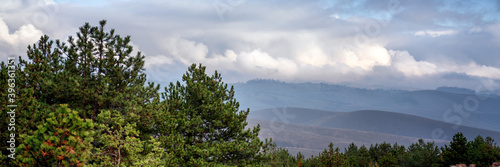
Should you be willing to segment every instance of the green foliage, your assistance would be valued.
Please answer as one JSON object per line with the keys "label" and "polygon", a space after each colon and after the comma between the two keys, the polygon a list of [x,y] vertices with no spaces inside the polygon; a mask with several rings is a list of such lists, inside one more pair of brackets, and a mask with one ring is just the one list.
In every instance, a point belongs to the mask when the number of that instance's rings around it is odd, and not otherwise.
{"label": "green foliage", "polygon": [[468,151],[469,150],[471,149],[470,145],[467,144],[467,138],[463,136],[464,135],[460,132],[453,136],[453,140],[451,141],[449,146],[445,145],[446,146],[441,148],[442,152],[443,160],[444,164],[442,165],[459,164],[468,164],[470,163]]}
{"label": "green foliage", "polygon": [[[142,166],[146,164],[149,166],[161,166],[161,155],[163,154],[163,150],[159,147],[160,143],[151,136],[149,141],[141,141],[138,137],[140,133],[136,128],[136,123],[126,122],[124,117],[118,111],[114,110],[111,111],[105,110],[98,115],[97,119],[99,120],[95,142],[99,147],[94,148],[91,164],[93,164],[88,166]],[[147,144],[152,147],[151,151],[145,151],[144,149]]]}
{"label": "green foliage", "polygon": [[[329,145],[329,149],[324,151],[317,156],[312,156],[304,160],[302,166],[347,166],[351,167],[366,166],[408,166],[412,167],[429,166],[447,166],[461,163],[466,164],[474,164],[477,166],[490,166],[492,163],[500,160],[500,147],[496,145],[491,137],[483,138],[480,136],[476,137],[473,141],[469,141],[464,137],[462,133],[457,133],[453,138],[454,140],[450,142],[450,146],[446,145],[440,149],[432,142],[425,143],[422,139],[406,148],[397,144],[392,145],[388,143],[384,143],[372,145],[368,150],[365,146],[357,147],[353,142],[345,149],[344,153],[338,152],[338,148],[334,149],[332,144]],[[463,153],[459,155],[454,155],[458,153]]]}
{"label": "green foliage", "polygon": [[[70,37],[67,43],[58,40],[54,41],[50,40],[48,36],[42,36],[38,42],[27,48],[28,61],[19,57],[19,63],[15,66],[16,98],[16,135],[25,134],[18,137],[18,141],[25,141],[27,136],[35,136],[39,128],[45,125],[45,121],[58,104],[67,104],[80,118],[92,120],[98,122],[96,117],[103,110],[110,110],[119,111],[124,117],[126,122],[136,122],[135,129],[141,132],[137,137],[143,145],[144,149],[141,153],[149,153],[156,148],[153,143],[160,144],[155,140],[151,140],[154,112],[147,110],[149,101],[159,98],[159,86],[152,83],[145,85],[146,77],[144,73],[144,57],[139,51],[136,56],[131,56],[133,50],[130,44],[130,37],[123,37],[114,34],[114,30],[105,33],[105,21],[101,21],[99,26],[93,28],[87,23],[80,28],[76,38]],[[8,112],[7,90],[8,67],[2,62],[0,73],[0,88],[0,110],[4,113]],[[0,158],[3,166],[18,166],[23,158],[13,161],[2,155],[8,155],[7,144],[3,141],[0,145],[2,152]],[[8,117],[4,114],[0,114],[2,129],[7,129]],[[0,133],[0,139],[6,142],[9,138],[8,133]]]}
{"label": "green foliage", "polygon": [[426,143],[421,139],[420,138],[418,142],[413,144],[408,147],[408,160],[407,166],[438,166],[440,159],[439,160],[440,151],[438,147],[433,143],[435,142],[428,142]]}
{"label": "green foliage", "polygon": [[289,166],[300,166],[299,164],[303,161],[303,157],[304,156],[299,153],[296,158],[290,154],[286,149],[275,146],[277,145],[271,141],[269,147],[266,151],[265,155],[267,159],[262,161],[258,164],[254,164],[252,165],[259,166],[270,166],[274,167]]}
{"label": "green foliage", "polygon": [[216,72],[211,76],[206,75],[204,66],[193,64],[181,79],[186,83],[182,84],[178,81],[175,85],[171,83],[162,95],[164,100],[157,107],[160,112],[157,118],[158,128],[156,132],[160,137],[162,143],[161,147],[165,148],[168,153],[175,157],[173,163],[187,164],[193,166],[204,166],[219,163],[231,165],[244,165],[253,164],[265,158],[260,152],[267,148],[268,143],[263,143],[257,136],[260,129],[259,126],[249,129],[244,129],[247,124],[246,120],[249,110],[243,111],[238,110],[239,104],[234,98],[234,91],[232,87],[228,89],[227,84],[224,84],[220,74]]}
{"label": "green foliage", "polygon": [[86,163],[90,156],[91,143],[93,140],[93,130],[94,125],[91,119],[84,120],[79,117],[77,112],[68,108],[67,105],[61,105],[61,107],[54,112],[50,112],[43,125],[39,125],[37,130],[31,135],[21,134],[21,136],[24,140],[16,150],[21,154],[17,157],[20,161],[21,165],[36,166],[81,166]]}
{"label": "green foliage", "polygon": [[102,20],[99,26],[93,27],[87,23],[80,28],[76,38],[70,36],[67,42],[55,41],[50,40],[48,36],[42,36],[38,42],[28,47],[27,55],[31,62],[19,58],[19,65],[25,67],[20,74],[20,89],[29,88],[34,88],[33,98],[50,105],[55,104],[68,104],[70,108],[78,110],[81,118],[90,118],[94,120],[101,110],[106,109],[119,110],[123,115],[131,113],[142,117],[131,117],[129,121],[140,122],[144,130],[151,129],[151,122],[147,117],[151,114],[143,110],[145,104],[150,100],[158,96],[159,85],[155,86],[152,82],[145,87],[146,77],[144,70],[144,56],[139,51],[136,56],[131,55],[133,50],[130,44],[130,36],[124,37],[114,34],[114,29],[105,32],[106,21]]}
{"label": "green foliage", "polygon": [[395,167],[399,166],[398,164],[398,160],[396,156],[391,153],[387,153],[389,154],[386,154],[380,157],[379,161],[378,161],[380,165],[380,166],[389,167]]}
{"label": "green foliage", "polygon": [[486,139],[480,136],[478,136],[473,140],[475,141],[469,141],[468,144],[471,148],[472,149],[468,151],[469,158],[471,163],[476,164],[476,166],[490,166],[492,162],[496,162],[500,160],[500,148],[499,148],[491,137],[486,137]]}

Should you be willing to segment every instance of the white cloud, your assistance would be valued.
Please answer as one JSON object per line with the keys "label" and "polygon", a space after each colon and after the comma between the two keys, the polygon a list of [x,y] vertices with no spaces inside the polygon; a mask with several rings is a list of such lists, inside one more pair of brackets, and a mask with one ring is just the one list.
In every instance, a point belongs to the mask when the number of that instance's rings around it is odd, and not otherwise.
{"label": "white cloud", "polygon": [[398,51],[390,50],[389,53],[390,54],[392,59],[393,67],[404,74],[405,76],[409,77],[416,76],[420,76],[434,74],[439,71],[438,70],[438,66],[435,64],[425,61],[416,61],[413,56],[412,56],[406,51]]}
{"label": "white cloud", "polygon": [[454,35],[458,33],[458,31],[456,30],[450,30],[436,31],[430,30],[427,30],[423,31],[418,31],[414,33],[414,36],[424,36],[437,37],[447,35]]}
{"label": "white cloud", "polygon": [[43,35],[42,31],[41,31],[36,28],[31,24],[22,25],[19,29],[12,33],[13,34],[9,33],[9,28],[2,18],[0,18],[0,46],[6,47],[12,49],[10,53],[7,54],[19,54],[25,52],[26,47],[34,43]]}
{"label": "white cloud", "polygon": [[308,47],[300,50],[299,50],[296,57],[296,62],[297,60],[299,64],[306,65],[311,65],[317,67],[321,67],[327,64],[331,64],[329,58],[319,46],[315,45],[312,45]]}
{"label": "white cloud", "polygon": [[487,66],[483,65],[479,65],[473,62],[472,63],[458,67],[456,70],[467,74],[468,75],[480,77],[482,77],[494,79],[500,79],[500,69],[495,67]]}
{"label": "white cloud", "polygon": [[241,52],[238,56],[238,63],[242,65],[246,70],[253,72],[258,72],[262,74],[276,73],[281,74],[287,76],[291,76],[297,72],[297,67],[296,63],[289,59],[282,57],[275,58],[270,56],[269,54],[257,49],[250,52]]}
{"label": "white cloud", "polygon": [[208,52],[208,48],[204,44],[184,39],[176,38],[169,38],[159,44],[161,45],[159,46],[163,46],[164,50],[166,51],[176,59],[183,63],[187,65],[193,63],[203,62]]}
{"label": "white cloud", "polygon": [[175,38],[169,38],[165,40],[164,49],[173,57],[159,56],[154,56],[148,59],[152,61],[158,61],[147,65],[153,65],[168,64],[175,60],[179,61],[186,65],[190,65],[192,63],[202,63],[216,68],[220,70],[228,70],[237,71],[241,73],[258,73],[264,75],[270,74],[279,76],[280,75],[290,76],[296,73],[297,69],[297,66],[295,62],[285,57],[273,57],[267,53],[259,49],[255,49],[249,52],[243,51],[237,54],[232,50],[227,50],[223,55],[219,54],[214,54],[210,57],[207,55],[209,51],[206,45],[191,40]]}
{"label": "white cloud", "polygon": [[145,68],[152,68],[154,66],[159,66],[168,64],[172,64],[173,62],[172,58],[169,57],[164,55],[156,55],[154,56],[146,56],[145,59],[145,65],[144,63]]}
{"label": "white cloud", "polygon": [[376,45],[372,45],[374,46],[365,46],[361,48],[357,49],[346,49],[342,52],[344,59],[343,63],[349,66],[350,67],[357,67],[361,68],[365,70],[370,70],[375,66],[389,66],[391,63],[391,59],[389,54],[387,50],[383,47]]}

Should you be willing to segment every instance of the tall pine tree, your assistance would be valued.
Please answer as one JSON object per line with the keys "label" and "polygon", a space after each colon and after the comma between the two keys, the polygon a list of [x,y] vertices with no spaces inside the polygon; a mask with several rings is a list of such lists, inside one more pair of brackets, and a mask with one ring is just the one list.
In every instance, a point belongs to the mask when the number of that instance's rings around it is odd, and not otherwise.
{"label": "tall pine tree", "polygon": [[157,131],[162,142],[162,147],[164,148],[175,157],[174,162],[183,164],[199,166],[211,165],[219,163],[233,165],[245,165],[254,163],[264,158],[264,154],[260,151],[267,148],[268,143],[263,143],[257,136],[260,129],[259,126],[250,129],[246,129],[247,124],[246,119],[250,109],[239,111],[239,104],[234,97],[234,87],[228,88],[227,84],[223,83],[221,75],[216,71],[214,75],[210,76],[205,73],[205,67],[201,65],[197,66],[193,64],[182,78],[183,83],[179,82],[175,84],[171,83],[162,95],[164,99],[160,113],[157,121],[159,124]]}
{"label": "tall pine tree", "polygon": [[[70,36],[67,42],[56,41],[50,40],[48,36],[42,36],[38,42],[28,47],[27,52],[28,61],[19,57],[19,63],[16,68],[16,96],[17,105],[16,122],[23,126],[17,126],[16,134],[25,134],[24,138],[19,136],[18,141],[25,141],[27,136],[35,135],[37,129],[42,126],[50,113],[57,110],[59,104],[67,104],[68,108],[77,112],[78,116],[84,119],[90,119],[96,122],[101,122],[97,116],[102,110],[111,110],[119,112],[129,122],[136,122],[136,129],[140,132],[137,137],[142,141],[153,144],[150,139],[153,128],[153,111],[146,109],[152,99],[159,99],[159,86],[152,83],[146,84],[146,76],[144,72],[144,56],[139,52],[134,56],[129,36],[124,37],[115,34],[113,29],[105,31],[106,20],[99,21],[99,26],[93,27],[87,23],[81,27],[75,38]],[[6,85],[2,83],[7,77],[7,67],[2,65],[0,74],[2,78],[0,96],[1,112],[6,113],[7,98]],[[2,156],[0,158],[5,165],[12,166],[14,162]],[[7,155],[6,143],[1,142],[2,155]],[[4,123],[9,121],[2,113],[2,129],[8,129]],[[7,133],[0,133],[1,141],[9,140]],[[141,153],[146,154],[156,149],[154,148],[144,149]],[[103,143],[93,142],[93,146],[98,147],[103,146]]]}
{"label": "tall pine tree", "polygon": [[467,144],[467,139],[460,131],[453,136],[453,140],[451,141],[449,146],[446,145],[440,149],[442,150],[443,165],[448,165],[461,164],[459,163],[465,164],[469,164],[470,162],[468,153],[470,149],[470,145]]}

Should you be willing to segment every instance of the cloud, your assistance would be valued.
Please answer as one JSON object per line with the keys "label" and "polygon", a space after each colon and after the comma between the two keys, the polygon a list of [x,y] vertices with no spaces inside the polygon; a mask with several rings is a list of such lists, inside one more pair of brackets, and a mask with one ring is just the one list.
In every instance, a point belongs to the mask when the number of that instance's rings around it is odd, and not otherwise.
{"label": "cloud", "polygon": [[164,43],[160,43],[170,55],[171,55],[179,61],[185,64],[189,64],[193,62],[203,62],[208,52],[208,48],[204,44],[184,39],[174,38],[169,38],[164,41]]}
{"label": "cloud", "polygon": [[155,66],[159,66],[171,64],[173,63],[173,61],[170,57],[163,55],[156,55],[152,56],[146,56],[145,61],[145,68],[153,68]]}
{"label": "cloud", "polygon": [[425,31],[418,31],[414,33],[414,36],[424,36],[437,37],[447,35],[454,35],[458,33],[458,31],[454,30],[447,30],[437,31],[427,30]]}
{"label": "cloud", "polygon": [[289,76],[295,74],[297,70],[297,65],[291,60],[283,57],[279,57],[275,58],[266,53],[259,50],[254,50],[250,52],[241,52],[238,56],[238,63],[242,65],[246,70],[251,71],[258,72],[264,74],[273,73],[277,73],[282,75]]}
{"label": "cloud", "polygon": [[343,53],[342,53],[345,59],[343,63],[349,66],[350,67],[357,67],[361,68],[365,70],[370,70],[375,66],[387,66],[391,64],[391,59],[389,54],[386,49],[380,46],[374,45],[376,46],[367,46],[363,48],[351,50],[352,49],[344,49]]}
{"label": "cloud", "polygon": [[425,61],[416,61],[413,56],[412,56],[406,51],[398,51],[390,50],[389,53],[391,55],[393,67],[404,74],[404,75],[408,77],[417,76],[431,75],[437,73],[438,71],[438,67],[436,64]]}
{"label": "cloud", "polygon": [[473,76],[488,78],[495,79],[500,79],[500,69],[495,67],[487,66],[483,65],[479,65],[473,62],[472,63],[458,67],[457,71],[459,71],[467,74]]}
{"label": "cloud", "polygon": [[7,54],[19,54],[24,52],[27,46],[35,42],[43,35],[42,31],[41,31],[36,28],[31,24],[22,25],[20,28],[12,33],[9,33],[9,28],[2,18],[0,18],[0,47],[5,48],[9,48],[10,52]]}
{"label": "cloud", "polygon": [[255,49],[248,52],[242,51],[237,54],[234,50],[228,50],[223,54],[214,54],[210,57],[208,56],[209,50],[205,44],[185,39],[174,38],[170,38],[164,41],[166,41],[164,45],[165,49],[172,57],[162,56],[160,55],[151,57],[150,60],[155,60],[156,62],[148,65],[156,65],[172,63],[172,59],[181,62],[186,65],[189,65],[193,63],[202,63],[211,66],[215,66],[220,70],[228,70],[237,71],[241,73],[253,73],[262,75],[273,74],[289,76],[295,74],[297,70],[297,66],[295,62],[287,58],[281,57],[274,57],[259,49]]}
{"label": "cloud", "polygon": [[[116,34],[131,35],[135,50],[139,48],[146,56],[145,68],[149,76],[156,75],[156,80],[161,80],[166,76],[171,81],[185,72],[186,66],[192,63],[203,63],[210,70],[219,70],[230,76],[225,78],[234,82],[243,82],[249,79],[260,78],[271,78],[289,81],[348,83],[359,86],[374,84],[390,87],[397,85],[411,85],[416,87],[437,86],[472,85],[477,78],[498,78],[498,69],[500,65],[498,54],[498,41],[500,37],[500,26],[498,12],[492,8],[489,2],[466,1],[462,2],[434,1],[391,1],[375,2],[362,0],[356,1],[329,0],[301,1],[294,0],[290,1],[278,0],[269,1],[259,0],[240,3],[220,2],[229,6],[220,16],[212,1],[191,0],[179,1],[172,0],[160,1],[146,0],[139,3],[132,1],[114,1],[82,3],[65,0],[54,3],[40,3],[30,0],[21,2],[15,1],[8,1],[10,5],[0,7],[0,50],[1,56],[14,52],[23,54],[26,45],[36,42],[42,32],[54,38],[64,38],[70,33],[74,36],[77,28],[87,22],[95,26],[101,18],[108,20],[107,29],[116,28]],[[447,73],[464,75],[459,82],[445,77]],[[34,20],[36,15],[46,19]]]}

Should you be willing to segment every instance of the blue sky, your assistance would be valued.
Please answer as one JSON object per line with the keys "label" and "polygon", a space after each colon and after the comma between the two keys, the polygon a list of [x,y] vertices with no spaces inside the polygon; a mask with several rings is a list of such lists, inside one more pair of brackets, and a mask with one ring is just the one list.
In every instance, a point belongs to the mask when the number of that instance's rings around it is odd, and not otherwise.
{"label": "blue sky", "polygon": [[26,46],[35,43],[43,33],[54,39],[65,39],[86,22],[96,26],[102,18],[108,21],[108,29],[114,28],[120,35],[131,35],[134,48],[146,54],[146,72],[151,81],[163,83],[179,80],[191,63],[203,63],[209,70],[221,72],[226,82],[242,82],[256,78],[276,79],[288,82],[317,82],[341,84],[359,87],[417,89],[431,89],[441,86],[456,86],[474,89],[488,84],[490,88],[499,89],[500,73],[500,1],[450,0],[446,1],[390,0],[373,1],[365,0],[350,1],[346,0],[251,0],[170,0],[160,1],[106,0],[102,1],[46,0],[42,1],[28,0],[1,0],[3,4],[0,8],[0,59],[5,61],[9,55],[20,55],[25,57]]}

